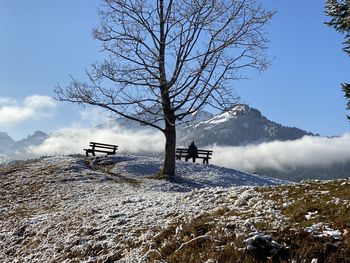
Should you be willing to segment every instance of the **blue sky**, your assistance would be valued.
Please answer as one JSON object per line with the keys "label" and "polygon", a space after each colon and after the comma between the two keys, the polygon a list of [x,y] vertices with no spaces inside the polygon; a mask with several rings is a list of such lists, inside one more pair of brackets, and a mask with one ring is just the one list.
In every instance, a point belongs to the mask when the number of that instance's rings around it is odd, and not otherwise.
{"label": "blue sky", "polygon": [[[2,0],[0,4],[0,131],[8,132],[10,136],[19,139],[38,129],[49,132],[69,126],[90,125],[84,119],[83,108],[76,105],[48,101],[45,96],[54,96],[53,88],[58,82],[63,85],[69,83],[69,75],[83,79],[85,69],[99,57],[99,43],[92,39],[91,31],[98,23],[97,8],[100,2],[96,0],[50,0],[46,1],[38,0],[21,1],[17,0]],[[235,83],[235,87],[243,101],[260,110],[267,118],[288,126],[294,126],[326,136],[339,135],[349,131],[350,126],[346,119],[345,102],[339,83],[349,81],[350,58],[341,50],[343,37],[323,24],[327,19],[323,13],[323,1],[310,0],[282,1],[262,0],[265,6],[278,12],[267,28],[271,42],[269,52],[272,59],[272,65],[266,72],[254,75],[252,79]]]}

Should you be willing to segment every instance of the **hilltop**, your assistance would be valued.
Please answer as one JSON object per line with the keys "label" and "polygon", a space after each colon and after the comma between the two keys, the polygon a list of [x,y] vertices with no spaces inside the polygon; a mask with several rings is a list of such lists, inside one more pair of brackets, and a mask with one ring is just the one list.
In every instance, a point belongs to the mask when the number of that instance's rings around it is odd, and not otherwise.
{"label": "hilltop", "polygon": [[264,262],[269,258],[281,263],[283,259],[293,259],[299,262],[304,259],[332,262],[346,262],[350,257],[348,214],[350,209],[349,190],[350,181],[346,179],[334,181],[310,181],[296,184],[210,165],[177,162],[178,175],[171,181],[160,179],[157,173],[161,159],[131,156],[98,157],[84,158],[77,156],[58,156],[13,163],[0,167],[0,262],[7,262],[236,262]]}

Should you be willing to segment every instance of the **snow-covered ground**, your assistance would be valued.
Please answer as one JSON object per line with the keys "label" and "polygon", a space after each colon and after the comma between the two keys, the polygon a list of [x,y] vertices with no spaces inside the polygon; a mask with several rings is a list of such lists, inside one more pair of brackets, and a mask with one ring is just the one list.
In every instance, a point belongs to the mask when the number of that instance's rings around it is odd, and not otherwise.
{"label": "snow-covered ground", "polygon": [[221,209],[237,210],[242,216],[231,215],[216,224],[229,225],[235,223],[235,235],[247,238],[257,231],[254,223],[268,221],[277,228],[284,226],[288,221],[277,208],[273,201],[264,199],[261,193],[255,190],[253,186],[288,184],[288,182],[240,172],[235,170],[208,165],[181,162],[177,162],[177,176],[172,181],[155,179],[161,164],[160,159],[132,156],[114,156],[85,158],[73,157],[49,157],[3,167],[0,171],[0,262],[73,262],[133,262],[143,262],[146,248],[151,246],[153,238],[163,229],[177,222],[193,219],[206,213],[212,213]]}

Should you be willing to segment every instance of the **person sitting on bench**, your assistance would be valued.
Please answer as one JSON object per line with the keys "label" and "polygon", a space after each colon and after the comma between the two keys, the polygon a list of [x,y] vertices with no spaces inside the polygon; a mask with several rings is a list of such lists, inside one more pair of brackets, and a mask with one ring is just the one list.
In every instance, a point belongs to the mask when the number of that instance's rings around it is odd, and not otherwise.
{"label": "person sitting on bench", "polygon": [[195,158],[198,158],[198,150],[193,141],[192,141],[188,148],[188,155],[185,159],[185,161],[188,161],[188,159],[192,158],[193,162],[195,162]]}

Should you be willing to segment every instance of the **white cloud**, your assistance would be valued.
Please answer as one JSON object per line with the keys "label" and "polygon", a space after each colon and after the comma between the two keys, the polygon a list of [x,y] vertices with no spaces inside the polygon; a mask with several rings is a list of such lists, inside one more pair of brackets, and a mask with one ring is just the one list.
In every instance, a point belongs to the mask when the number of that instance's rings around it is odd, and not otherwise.
{"label": "white cloud", "polygon": [[90,127],[93,127],[109,121],[111,120],[111,119],[107,117],[107,111],[98,107],[87,107],[85,108],[79,112],[81,121],[79,122],[84,123]]}
{"label": "white cloud", "polygon": [[24,100],[24,104],[26,108],[27,107],[33,109],[53,108],[57,107],[56,106],[56,103],[51,97],[38,95],[33,95],[28,97],[27,96]]}
{"label": "white cloud", "polygon": [[[329,138],[306,136],[301,139],[293,141],[278,141],[242,147],[202,147],[214,150],[213,158],[211,163],[221,166],[240,170],[253,172],[261,168],[268,168],[282,171],[298,167],[326,167],[335,163],[350,161],[350,132],[340,137]],[[118,152],[125,153],[136,154],[141,152],[146,153],[162,153],[164,149],[164,135],[160,132],[153,130],[136,131],[118,128],[112,129],[96,129],[74,128],[65,128],[53,134],[42,144],[28,149],[29,153],[35,155],[61,155],[75,153],[79,153],[84,154],[83,148],[87,148],[90,141],[94,141],[120,145]]]}
{"label": "white cloud", "polygon": [[0,97],[0,107],[3,106],[7,106],[14,105],[18,102],[15,99],[3,97]]}
{"label": "white cloud", "polygon": [[0,124],[5,125],[12,125],[28,120],[36,120],[47,117],[51,115],[53,111],[57,106],[56,102],[50,97],[46,96],[34,95],[25,98],[23,102],[21,103],[11,98],[6,98],[0,97]]}
{"label": "white cloud", "polygon": [[119,145],[118,152],[125,153],[129,153],[133,154],[142,152],[159,153],[163,151],[164,147],[164,137],[162,133],[148,130],[146,131],[138,131],[124,130],[116,127],[114,130],[108,129],[91,129],[65,128],[53,134],[39,146],[33,146],[28,149],[29,152],[38,155],[60,155],[76,153],[84,153],[83,148],[87,148],[90,141],[94,141],[104,143],[114,144]]}
{"label": "white cloud", "polygon": [[326,167],[334,163],[350,161],[350,132],[340,137],[335,137],[331,138],[306,136],[298,140],[292,141],[277,141],[256,145],[252,145],[241,147],[222,147],[214,146],[213,163],[223,166],[252,172],[260,168],[269,168],[282,171],[288,169],[296,167],[311,167],[313,166]]}

